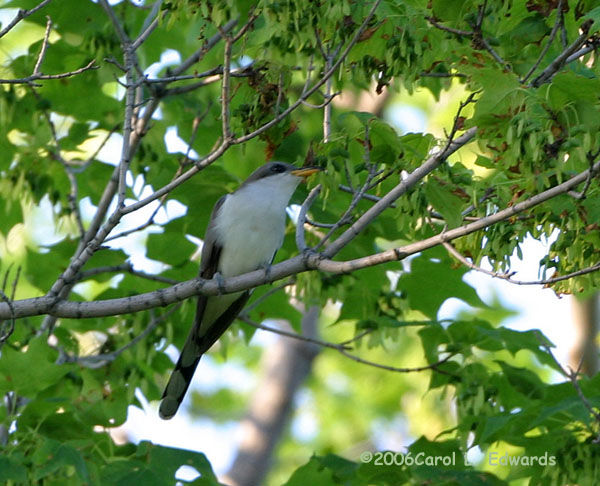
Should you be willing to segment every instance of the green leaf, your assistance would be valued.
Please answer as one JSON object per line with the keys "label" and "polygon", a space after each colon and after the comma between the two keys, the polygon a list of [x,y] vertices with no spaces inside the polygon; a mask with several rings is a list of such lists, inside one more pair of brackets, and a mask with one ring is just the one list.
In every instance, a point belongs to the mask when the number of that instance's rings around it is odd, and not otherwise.
{"label": "green leaf", "polygon": [[523,96],[520,91],[520,85],[517,77],[492,68],[468,68],[474,81],[485,88],[477,100],[475,107],[475,112],[472,121],[475,125],[482,125],[497,124],[499,119],[508,119],[513,117],[508,112],[510,108],[518,106],[521,102]]}
{"label": "green leaf", "polygon": [[429,179],[424,187],[426,196],[429,202],[438,212],[442,214],[447,224],[449,229],[460,226],[463,218],[461,214],[463,202],[460,198],[452,193],[448,186],[441,184],[434,179]]}
{"label": "green leaf", "polygon": [[525,396],[537,399],[542,399],[545,393],[544,391],[545,387],[544,384],[537,375],[530,370],[525,368],[520,368],[512,366],[503,361],[497,361],[501,368],[504,374],[508,379],[513,388]]}
{"label": "green leaf", "polygon": [[101,473],[103,484],[113,484],[119,486],[128,486],[134,484],[142,484],[150,486],[162,486],[168,484],[174,484],[175,473],[183,464],[194,468],[202,475],[193,483],[202,486],[220,486],[211,467],[204,454],[185,450],[155,445],[148,442],[141,442],[138,446],[135,459],[133,458],[127,461],[120,461],[107,464],[102,468]]}
{"label": "green leaf", "polygon": [[38,481],[51,475],[57,471],[69,467],[74,467],[82,483],[87,483],[91,480],[84,460],[80,452],[68,444],[51,439],[46,439],[40,448],[36,450],[33,456],[33,461],[37,466],[34,473],[34,480]]}
{"label": "green leaf", "polygon": [[73,365],[64,364],[56,365],[57,352],[47,345],[46,339],[42,336],[31,340],[27,348],[24,352],[17,351],[9,347],[4,347],[0,361],[0,393],[2,394],[13,391],[21,396],[32,398],[40,391],[58,381],[73,369]]}
{"label": "green leaf", "polygon": [[184,236],[184,234],[166,231],[163,233],[153,233],[148,236],[147,245],[147,256],[152,259],[157,260],[175,267],[186,264],[197,247]]}
{"label": "green leaf", "polygon": [[[18,460],[14,457],[0,456],[0,481],[2,481],[6,484],[12,481],[23,483],[27,482],[27,468],[23,465],[22,460]],[[18,453],[14,455],[18,457]]]}
{"label": "green leaf", "polygon": [[[405,477],[398,468],[380,467],[373,467],[369,464],[358,464],[333,454],[328,454],[324,456],[312,456],[309,462],[296,470],[283,486],[323,485],[328,485],[377,486],[399,484],[398,480]],[[392,469],[396,470],[390,474]]]}
{"label": "green leaf", "polygon": [[467,269],[453,269],[446,261],[435,261],[427,257],[425,253],[411,260],[411,269],[409,273],[403,273],[398,282],[398,288],[405,292],[412,308],[419,310],[431,319],[435,319],[438,311],[441,306],[447,299],[452,297],[460,299],[472,306],[477,307],[485,306],[473,288],[461,280]]}

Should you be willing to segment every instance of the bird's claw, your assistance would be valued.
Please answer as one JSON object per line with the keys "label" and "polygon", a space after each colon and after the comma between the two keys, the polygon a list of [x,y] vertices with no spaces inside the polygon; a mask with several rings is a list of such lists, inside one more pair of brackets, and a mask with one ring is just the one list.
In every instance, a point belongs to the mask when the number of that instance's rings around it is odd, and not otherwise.
{"label": "bird's claw", "polygon": [[268,280],[270,277],[271,271],[271,267],[272,267],[271,263],[269,263],[261,265],[261,268],[264,270],[265,274],[265,280]]}
{"label": "bird's claw", "polygon": [[216,272],[213,277],[217,282],[217,285],[219,290],[219,294],[225,294],[226,292],[225,285],[225,281],[222,275],[218,272]]}

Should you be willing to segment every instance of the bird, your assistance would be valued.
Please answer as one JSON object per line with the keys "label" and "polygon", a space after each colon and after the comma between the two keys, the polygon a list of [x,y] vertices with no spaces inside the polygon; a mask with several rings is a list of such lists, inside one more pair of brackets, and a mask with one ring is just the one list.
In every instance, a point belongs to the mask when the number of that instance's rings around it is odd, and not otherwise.
{"label": "bird", "polygon": [[[286,208],[300,182],[321,169],[314,167],[298,168],[288,163],[273,161],[263,165],[253,172],[240,186],[237,190],[220,198],[214,206],[205,235],[201,256],[199,276],[204,279],[222,279],[239,275],[262,268],[268,269],[283,242],[285,229]],[[166,421],[175,415],[186,393],[201,358],[226,330],[240,312],[250,297],[251,289],[222,295],[198,297],[195,320],[163,393],[159,409],[159,416]]]}

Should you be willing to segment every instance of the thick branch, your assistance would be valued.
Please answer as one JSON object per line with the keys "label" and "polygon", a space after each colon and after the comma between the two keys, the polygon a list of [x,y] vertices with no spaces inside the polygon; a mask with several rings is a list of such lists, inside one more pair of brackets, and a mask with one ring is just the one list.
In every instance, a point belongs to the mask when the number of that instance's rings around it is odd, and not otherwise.
{"label": "thick branch", "polygon": [[457,138],[449,144],[442,150],[436,153],[389,192],[367,211],[349,228],[345,232],[326,248],[323,253],[325,257],[330,258],[336,254],[366,228],[372,221],[395,201],[426,176],[444,162],[447,157],[472,140],[476,133],[476,127],[473,127]]}
{"label": "thick branch", "polygon": [[[13,301],[12,310],[7,303],[0,303],[0,319],[48,314],[60,317],[72,318],[97,317],[136,312],[159,306],[166,306],[196,295],[216,295],[235,292],[251,288],[309,270],[319,270],[336,274],[342,274],[393,261],[401,260],[411,255],[475,232],[512,217],[566,192],[585,182],[589,169],[563,183],[496,213],[465,225],[412,244],[349,261],[334,261],[321,254],[308,252],[272,266],[268,269],[262,269],[220,281],[214,280],[193,279],[170,287],[134,296],[101,301],[83,302],[58,301],[51,297],[42,297]],[[593,173],[600,172],[600,161],[593,165]]]}

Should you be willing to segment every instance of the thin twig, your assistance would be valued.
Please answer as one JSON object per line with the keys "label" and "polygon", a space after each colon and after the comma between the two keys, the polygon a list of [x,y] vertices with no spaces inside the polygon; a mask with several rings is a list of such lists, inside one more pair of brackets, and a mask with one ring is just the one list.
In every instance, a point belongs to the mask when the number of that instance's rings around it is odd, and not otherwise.
{"label": "thin twig", "polygon": [[[125,97],[125,109],[124,120],[123,139],[119,164],[119,180],[117,194],[117,212],[125,205],[126,189],[126,178],[131,159],[130,144],[131,137],[133,130],[133,115],[135,100],[135,88],[127,87]],[[125,59],[126,75],[127,84],[131,85],[133,81],[134,52],[130,43],[123,44],[123,50]]]}
{"label": "thin twig", "polygon": [[[203,80],[196,83],[192,83],[168,89],[164,91],[164,95],[167,96],[177,95],[187,93],[222,80],[222,73],[205,77]],[[236,78],[251,77],[256,73],[249,67],[243,67],[245,68],[230,69],[229,78]],[[215,68],[220,72],[222,72],[222,67]]]}
{"label": "thin twig", "polygon": [[96,355],[84,356],[68,355],[63,349],[59,349],[60,354],[58,363],[76,363],[89,368],[100,368],[115,360],[124,352],[134,346],[146,337],[162,322],[172,315],[182,305],[179,303],[157,318],[153,316],[146,328],[138,335],[133,338],[130,342],[114,351]]}
{"label": "thin twig", "polygon": [[[219,145],[206,156],[200,160],[191,168],[172,181],[142,200],[132,204],[122,210],[124,215],[134,211],[167,194],[193,176],[201,169],[211,164],[221,156],[230,146],[243,143],[258,136],[281,121],[299,106],[311,95],[324,85],[327,79],[335,73],[347,56],[352,48],[358,41],[362,33],[382,0],[376,0],[362,24],[332,67],[309,89],[305,91],[297,101],[293,103],[286,109],[269,121],[252,132],[230,140],[222,140]],[[177,69],[174,74],[180,74],[181,70]]]}
{"label": "thin twig", "polygon": [[530,84],[534,87],[538,87],[544,83],[550,81],[555,74],[566,64],[569,57],[579,50],[580,47],[588,41],[589,37],[589,29],[591,25],[591,20],[583,24],[582,27],[583,33],[570,45],[545,68],[543,72],[534,79]]}
{"label": "thin twig", "polygon": [[[143,30],[135,41],[133,41],[131,46],[133,50],[137,50],[150,35],[158,25],[160,20],[159,16],[156,16],[152,22]],[[160,2],[156,2],[156,6]]]}
{"label": "thin twig", "polygon": [[356,339],[341,343],[334,343],[312,338],[295,333],[271,327],[254,321],[244,316],[238,316],[239,319],[253,327],[280,335],[289,338],[311,343],[322,347],[336,350],[344,356],[356,362],[388,371],[404,373],[419,372],[429,370],[434,370],[446,375],[448,373],[439,369],[439,366],[450,360],[455,355],[451,354],[435,363],[418,367],[396,367],[373,362],[354,355],[348,352],[352,347],[346,344]]}
{"label": "thin twig", "polygon": [[496,61],[504,67],[508,67],[508,63],[500,56],[486,39],[482,36],[478,39],[480,41],[482,45],[492,56]]}
{"label": "thin twig", "polygon": [[477,21],[473,28],[471,31],[452,28],[439,23],[434,17],[426,17],[430,24],[440,30],[448,32],[459,36],[472,38],[473,42],[476,47],[480,47],[488,51],[496,61],[504,67],[508,66],[508,64],[493,48],[483,35],[482,30],[482,24],[484,19],[485,7],[487,2],[484,2],[479,8]]}
{"label": "thin twig", "polygon": [[232,42],[235,43],[245,35],[248,31],[254,24],[255,20],[258,18],[258,14],[254,13],[252,13],[249,17],[246,23],[242,27],[232,38]]}
{"label": "thin twig", "polygon": [[[568,194],[576,199],[581,200],[585,199],[593,178],[594,178],[593,170],[590,170],[587,178],[581,191],[569,191]],[[590,169],[594,166],[594,160],[600,156],[600,149],[594,153],[588,152],[587,155],[588,160]]]}
{"label": "thin twig", "polygon": [[[186,71],[194,64],[202,60],[207,53],[221,40],[222,36],[220,32],[217,33],[208,40],[196,51],[189,57],[185,60],[177,67],[171,70],[172,75],[176,76],[181,74]],[[227,34],[234,28],[238,21],[238,19],[232,19],[219,29],[220,31]]]}
{"label": "thin twig", "polygon": [[40,50],[33,72],[33,76],[41,74],[41,65],[45,57],[48,45],[52,24],[51,18],[47,16],[47,22],[44,36]]}
{"label": "thin twig", "polygon": [[485,269],[475,264],[463,255],[452,245],[448,242],[442,242],[443,245],[449,253],[464,265],[471,269],[484,274],[507,281],[510,283],[517,285],[550,285],[558,282],[563,281],[579,276],[595,272],[600,270],[600,263],[591,266],[562,276],[542,280],[532,281],[528,281],[516,280],[512,278],[517,272],[511,272],[501,273]]}
{"label": "thin twig", "polygon": [[241,321],[253,327],[280,335],[286,337],[318,345],[324,347],[340,351],[340,349],[351,349],[353,348],[339,344],[328,342],[298,334],[294,332],[291,332],[276,328],[271,327],[254,321],[242,313],[238,317]]}
{"label": "thin twig", "polygon": [[140,30],[140,35],[145,31],[154,20],[158,17],[161,10],[163,0],[156,0],[150,9],[150,11],[146,17],[142,26]]}
{"label": "thin twig", "polygon": [[221,107],[222,129],[222,136],[224,141],[229,141],[232,137],[230,122],[230,81],[231,61],[233,41],[232,38],[226,36],[225,32],[221,32],[221,35],[224,39],[225,45],[223,59],[223,71],[221,89]]}
{"label": "thin twig", "polygon": [[[377,178],[373,180],[368,189],[369,190],[373,189],[375,187],[394,174],[397,173],[397,169],[391,169],[387,171],[381,171],[379,175],[378,173],[376,176]],[[381,177],[377,176],[381,175]]]}
{"label": "thin twig", "polygon": [[470,37],[474,35],[474,31],[470,31],[457,29],[446,26],[437,22],[437,20],[432,17],[426,17],[426,20],[432,25],[438,29],[444,31],[454,34],[459,36]]}
{"label": "thin twig", "polygon": [[340,345],[347,345],[351,344],[360,340],[364,337],[373,332],[376,329],[373,327],[371,328],[365,329],[365,330],[357,334],[353,337],[347,340],[341,342]]}
{"label": "thin twig", "polygon": [[107,0],[99,0],[99,2],[105,11],[111,21],[116,32],[122,45],[131,45],[131,41],[124,28],[111,7]]}
{"label": "thin twig", "polygon": [[353,184],[349,166],[349,161],[346,159],[344,162],[344,169],[346,180],[350,189],[349,193],[350,192],[354,194],[356,192]]}
{"label": "thin twig", "polygon": [[94,66],[95,60],[92,60],[85,66],[73,71],[63,73],[47,75],[43,74],[32,75],[25,78],[9,79],[0,79],[0,84],[34,84],[35,81],[46,80],[53,80],[66,78],[78,75],[89,70],[94,70],[99,68],[99,66]]}
{"label": "thin twig", "polygon": [[[362,197],[367,200],[374,202],[378,202],[383,198],[381,197],[366,193],[364,193]],[[355,190],[348,186],[344,185],[339,185],[338,187],[341,191],[346,192],[351,194],[355,194],[356,192]],[[395,208],[395,207],[394,203],[389,207]]]}
{"label": "thin twig", "polygon": [[181,282],[177,280],[149,273],[134,269],[133,265],[130,262],[126,262],[118,265],[98,267],[83,271],[80,272],[74,277],[73,282],[77,282],[104,273],[117,273],[126,272],[132,275],[149,280],[167,284],[170,285],[174,285]]}
{"label": "thin twig", "polygon": [[20,265],[17,269],[15,277],[13,280],[11,295],[9,298],[5,292],[6,285],[9,272],[12,266],[12,263],[6,271],[2,287],[0,290],[0,299],[8,305],[10,311],[10,315],[8,319],[8,326],[6,326],[6,321],[0,322],[0,348],[12,334],[14,332],[16,316],[13,304],[15,298],[17,285],[21,274],[21,269]]}
{"label": "thin twig", "polygon": [[296,281],[295,277],[292,277],[287,280],[276,286],[270,289],[264,294],[257,298],[250,304],[245,307],[244,308],[240,315],[249,316],[250,312],[272,296],[290,285],[294,285]]}
{"label": "thin twig", "polygon": [[330,96],[326,97],[326,99],[323,103],[319,104],[314,104],[307,101],[303,101],[302,104],[310,108],[317,109],[322,109],[326,107],[331,104],[331,103],[335,98],[335,97],[340,95],[343,93],[340,91],[333,93]]}
{"label": "thin twig", "polygon": [[454,77],[465,78],[467,77],[467,75],[462,73],[454,73],[432,72],[422,72],[418,74],[421,77],[445,78],[450,78]]}
{"label": "thin twig", "polygon": [[36,6],[28,10],[20,9],[17,14],[12,20],[5,28],[0,31],[0,38],[7,34],[10,30],[14,28],[19,22],[47,5],[52,0],[45,0]]}
{"label": "thin twig", "polygon": [[[566,370],[557,359],[547,343],[543,342],[541,338],[537,336],[541,345],[549,355],[554,362],[561,371],[562,374],[570,381],[581,401],[595,419],[598,424],[600,424],[600,412],[595,408],[591,404],[583,392],[578,381],[578,377],[583,360],[581,360],[577,370],[571,370],[573,369]],[[594,442],[596,443],[600,442],[600,435],[599,433]]]}
{"label": "thin twig", "polygon": [[313,188],[303,203],[300,209],[297,221],[296,228],[296,245],[298,249],[302,254],[307,248],[305,238],[305,229],[304,224],[306,221],[306,216],[308,211],[321,191],[321,185],[319,184]]}
{"label": "thin twig", "polygon": [[[333,100],[332,93],[332,89],[333,81],[331,76],[326,83],[326,90],[324,99],[325,103],[323,109],[323,142],[328,143],[330,139],[331,135],[331,124],[332,106],[330,102]],[[326,59],[325,69],[328,70],[331,66],[333,58],[328,51]]]}
{"label": "thin twig", "polygon": [[306,217],[305,220],[306,224],[318,228],[322,228],[326,229],[334,227],[336,225],[333,223],[323,223],[311,220],[310,218]]}
{"label": "thin twig", "polygon": [[396,367],[369,361],[349,353],[342,349],[337,349],[342,355],[356,362],[388,371],[402,373],[422,372],[423,371],[432,370],[445,375],[453,375],[453,374],[439,368],[443,364],[449,361],[454,355],[451,353],[434,363],[417,367]]}
{"label": "thin twig", "polygon": [[566,59],[565,64],[568,64],[597,49],[599,44],[599,39],[595,38],[589,41],[587,46],[577,51],[571,55]]}
{"label": "thin twig", "polygon": [[536,61],[525,75],[521,80],[521,83],[525,84],[541,63],[543,59],[548,51],[555,38],[558,31],[563,21],[562,10],[563,0],[559,0],[556,8],[557,16],[555,23],[546,43]]}

